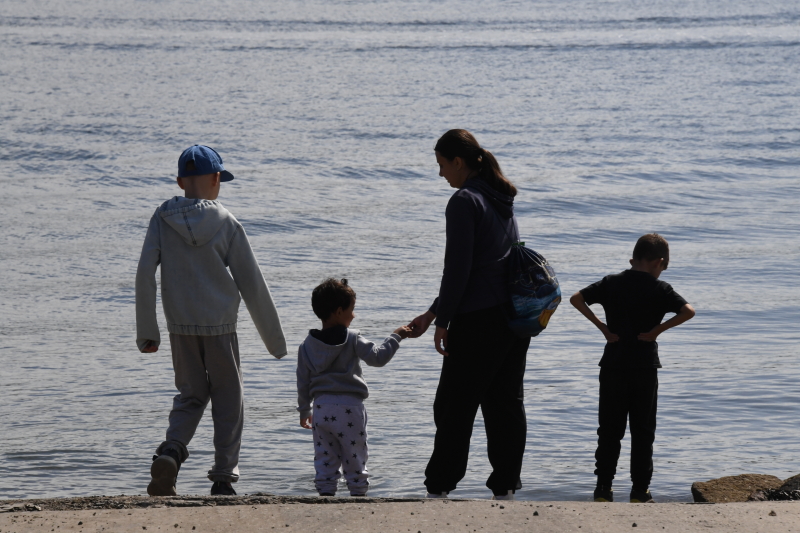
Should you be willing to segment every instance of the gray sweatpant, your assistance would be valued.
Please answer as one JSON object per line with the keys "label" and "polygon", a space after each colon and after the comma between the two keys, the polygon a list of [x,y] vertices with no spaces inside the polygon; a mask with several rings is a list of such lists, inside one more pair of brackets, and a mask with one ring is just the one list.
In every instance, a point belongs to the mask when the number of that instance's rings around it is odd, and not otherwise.
{"label": "gray sweatpant", "polygon": [[170,334],[176,388],[181,392],[174,399],[165,441],[156,450],[157,455],[169,449],[177,451],[182,463],[189,455],[187,447],[193,436],[210,399],[214,429],[215,462],[207,477],[212,481],[237,482],[239,477],[238,463],[243,425],[243,385],[237,337],[236,332],[221,335],[207,336]]}

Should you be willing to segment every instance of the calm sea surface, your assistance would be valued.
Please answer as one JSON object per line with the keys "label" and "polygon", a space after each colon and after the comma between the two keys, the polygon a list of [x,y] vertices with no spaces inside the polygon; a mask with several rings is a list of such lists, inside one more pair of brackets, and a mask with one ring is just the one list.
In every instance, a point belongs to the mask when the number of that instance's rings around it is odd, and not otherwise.
{"label": "calm sea surface", "polygon": [[[164,436],[174,388],[168,344],[158,354],[139,354],[135,342],[134,275],[148,220],[159,203],[180,192],[173,179],[180,150],[198,141],[217,148],[237,180],[224,185],[220,199],[244,224],[282,317],[291,353],[281,361],[268,356],[243,305],[239,330],[246,389],[246,415],[239,493],[314,494],[311,438],[294,412],[296,346],[317,322],[310,308],[310,291],[324,276],[347,276],[358,293],[355,327],[376,341],[425,310],[437,293],[443,258],[445,205],[452,191],[437,173],[432,146],[443,132],[456,126],[472,130],[521,190],[515,203],[523,237],[554,264],[566,295],[625,267],[637,236],[656,230],[673,246],[670,268],[662,277],[698,309],[696,319],[661,336],[660,400],[653,491],[659,500],[690,500],[691,482],[751,471],[786,477],[800,473],[800,9],[796,0],[496,2],[253,2],[69,1],[4,0],[0,6],[0,227],[0,498],[145,493],[152,453]],[[520,499],[588,500],[593,490],[598,370],[604,338],[566,303],[530,348],[525,387],[529,428]],[[368,401],[373,496],[423,495],[423,472],[433,444],[432,404],[441,362],[429,335],[406,342],[388,367],[364,369],[372,394]],[[210,411],[201,424],[179,479],[179,492],[206,493],[212,456]],[[468,473],[455,495],[488,498],[486,440],[478,417]],[[616,488],[626,494],[629,441],[625,438]]]}

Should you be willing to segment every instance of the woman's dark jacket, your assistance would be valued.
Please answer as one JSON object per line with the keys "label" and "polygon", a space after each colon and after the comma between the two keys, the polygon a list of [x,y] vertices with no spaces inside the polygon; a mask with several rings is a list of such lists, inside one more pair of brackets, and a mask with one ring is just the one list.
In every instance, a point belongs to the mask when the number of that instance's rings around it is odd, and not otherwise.
{"label": "woman's dark jacket", "polygon": [[518,239],[518,229],[513,213],[513,197],[499,192],[478,178],[471,178],[449,200],[446,210],[446,246],[443,273],[439,295],[429,310],[436,314],[435,325],[447,328],[454,315],[487,308],[509,301],[506,265],[512,242]]}

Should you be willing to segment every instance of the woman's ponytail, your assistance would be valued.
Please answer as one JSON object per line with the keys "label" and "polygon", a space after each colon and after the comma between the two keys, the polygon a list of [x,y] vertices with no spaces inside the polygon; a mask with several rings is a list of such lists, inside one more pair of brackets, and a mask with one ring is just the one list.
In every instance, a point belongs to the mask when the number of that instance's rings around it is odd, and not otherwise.
{"label": "woman's ponytail", "polygon": [[434,150],[451,162],[456,157],[460,157],[470,169],[478,170],[477,178],[485,182],[498,192],[514,197],[517,193],[517,189],[503,174],[498,162],[491,152],[480,147],[476,139],[469,131],[461,129],[453,129],[445,133],[437,142]]}

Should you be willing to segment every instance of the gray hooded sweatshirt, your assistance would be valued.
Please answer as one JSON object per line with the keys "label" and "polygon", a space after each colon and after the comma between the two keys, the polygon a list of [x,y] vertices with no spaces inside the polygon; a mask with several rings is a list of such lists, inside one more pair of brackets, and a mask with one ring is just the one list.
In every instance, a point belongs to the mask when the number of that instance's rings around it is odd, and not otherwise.
{"label": "gray hooded sweatshirt", "polygon": [[235,332],[240,301],[243,297],[254,323],[269,353],[278,358],[287,354],[286,343],[275,305],[242,226],[218,201],[176,197],[162,203],[151,218],[139,262],[136,279],[137,346],[143,351],[149,340],[159,345],[160,337],[156,314],[156,268],[161,265],[162,302],[169,332],[184,335],[217,335]]}
{"label": "gray hooded sweatshirt", "polygon": [[359,331],[348,329],[345,343],[338,345],[329,345],[309,334],[299,347],[297,371],[298,407],[301,419],[312,415],[311,400],[322,395],[348,395],[365,400],[369,395],[368,387],[363,377],[360,359],[370,366],[381,367],[388,363],[399,348],[401,337],[393,333],[378,346],[359,335]]}

